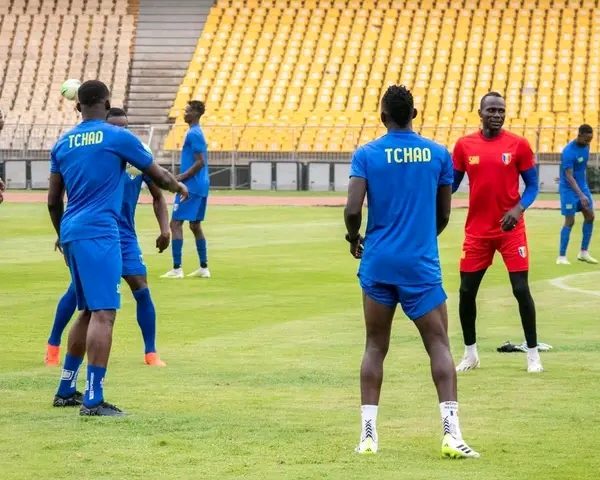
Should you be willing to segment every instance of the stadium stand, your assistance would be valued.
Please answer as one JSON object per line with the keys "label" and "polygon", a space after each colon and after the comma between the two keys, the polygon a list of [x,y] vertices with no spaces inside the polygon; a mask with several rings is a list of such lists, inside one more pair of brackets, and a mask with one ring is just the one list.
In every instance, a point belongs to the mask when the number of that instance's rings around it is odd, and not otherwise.
{"label": "stadium stand", "polygon": [[165,148],[176,150],[181,146],[184,130],[181,111],[190,98],[207,102],[206,129],[212,150],[336,152],[353,150],[357,143],[367,141],[381,132],[377,112],[380,93],[386,85],[399,82],[410,86],[422,111],[415,126],[422,132],[451,147],[464,132],[478,126],[477,103],[482,94],[492,89],[505,93],[509,107],[508,127],[527,136],[540,153],[560,151],[572,133],[566,127],[575,127],[584,121],[598,126],[600,58],[596,51],[600,41],[600,2],[596,0],[341,0],[218,0],[211,10],[169,114],[175,123],[165,141]]}
{"label": "stadium stand", "polygon": [[72,126],[78,118],[71,102],[67,102],[58,94],[61,84],[68,78],[101,78],[111,86],[114,104],[122,104],[125,99],[130,60],[130,52],[134,31],[134,16],[128,13],[128,2],[124,0],[93,0],[81,1],[59,0],[0,0],[0,107],[5,113],[6,125],[0,136],[0,150],[18,150],[27,146],[29,150],[48,150],[56,140],[61,131]]}

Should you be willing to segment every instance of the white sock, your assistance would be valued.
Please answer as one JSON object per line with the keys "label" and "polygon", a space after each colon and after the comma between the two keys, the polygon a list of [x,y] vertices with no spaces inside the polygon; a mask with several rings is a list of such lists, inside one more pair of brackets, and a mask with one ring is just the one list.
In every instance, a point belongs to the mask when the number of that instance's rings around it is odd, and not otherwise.
{"label": "white sock", "polygon": [[369,436],[376,442],[378,442],[376,425],[378,409],[378,405],[361,405],[361,441]]}
{"label": "white sock", "polygon": [[470,358],[478,358],[477,344],[475,343],[471,345],[465,345],[465,356],[467,356]]}
{"label": "white sock", "polygon": [[462,439],[462,435],[459,424],[458,411],[458,402],[452,401],[447,401],[439,404],[440,408],[441,418],[442,422],[442,426],[444,435],[448,433],[457,439]]}
{"label": "white sock", "polygon": [[527,356],[528,362],[538,361],[539,362],[540,361],[540,357],[537,345],[536,347],[530,348],[527,349]]}

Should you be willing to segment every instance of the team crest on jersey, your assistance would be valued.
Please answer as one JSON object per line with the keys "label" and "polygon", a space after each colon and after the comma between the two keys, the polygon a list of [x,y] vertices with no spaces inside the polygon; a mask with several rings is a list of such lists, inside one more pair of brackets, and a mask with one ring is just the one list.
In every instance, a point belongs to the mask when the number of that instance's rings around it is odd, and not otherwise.
{"label": "team crest on jersey", "polygon": [[511,161],[511,153],[503,153],[502,156],[502,160],[505,165],[509,165]]}
{"label": "team crest on jersey", "polygon": [[578,163],[582,163],[584,160],[584,158],[582,157],[578,157],[577,160]]}
{"label": "team crest on jersey", "polygon": [[479,156],[469,156],[468,161],[470,166],[471,165],[475,165],[479,164],[480,158],[479,160]]}
{"label": "team crest on jersey", "polygon": [[525,246],[520,246],[518,247],[518,251],[519,255],[523,258],[526,258],[527,256],[527,250]]}

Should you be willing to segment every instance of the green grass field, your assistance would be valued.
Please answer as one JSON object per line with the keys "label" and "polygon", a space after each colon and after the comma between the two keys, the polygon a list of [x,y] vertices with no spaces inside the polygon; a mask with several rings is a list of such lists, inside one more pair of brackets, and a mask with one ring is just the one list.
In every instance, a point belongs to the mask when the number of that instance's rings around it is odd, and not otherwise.
{"label": "green grass field", "polygon": [[[56,302],[68,284],[68,273],[59,255],[53,252],[54,237],[44,205],[2,204],[0,210],[0,479],[224,479],[485,479],[597,479],[600,471],[600,349],[598,267],[578,264],[559,268],[554,263],[560,219],[558,212],[534,211],[528,214],[533,293],[537,304],[540,339],[556,348],[543,356],[546,373],[527,375],[524,354],[499,354],[494,349],[507,339],[521,342],[522,335],[517,309],[499,257],[484,281],[480,295],[478,330],[482,368],[459,378],[462,426],[467,441],[483,455],[476,461],[441,461],[439,412],[426,357],[414,326],[399,312],[387,361],[379,420],[380,455],[362,458],[352,452],[359,435],[358,371],[364,339],[359,290],[354,274],[358,264],[348,255],[340,208],[248,207],[212,207],[206,224],[212,279],[161,280],[157,277],[170,267],[170,254],[157,254],[152,247],[156,231],[150,206],[139,207],[138,226],[159,318],[158,348],[169,367],[154,370],[142,364],[142,343],[134,315],[134,302],[124,286],[123,309],[119,312],[105,390],[108,399],[129,412],[125,419],[81,419],[76,410],[60,410],[50,407],[60,370],[43,366],[44,347]],[[458,261],[465,210],[457,210],[440,242],[451,317],[451,341],[455,359],[463,353],[457,313]],[[188,272],[197,265],[190,233],[186,232],[184,255]],[[564,291],[550,284],[552,278],[578,273],[562,283],[580,291]],[[581,233],[575,228],[570,251],[573,261]]]}

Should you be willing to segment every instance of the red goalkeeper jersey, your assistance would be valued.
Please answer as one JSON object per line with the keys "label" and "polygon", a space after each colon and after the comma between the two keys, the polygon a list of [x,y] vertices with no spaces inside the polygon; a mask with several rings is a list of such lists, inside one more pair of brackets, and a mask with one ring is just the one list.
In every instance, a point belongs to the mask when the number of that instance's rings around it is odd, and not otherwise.
{"label": "red goalkeeper jersey", "polygon": [[[466,234],[473,237],[491,238],[503,235],[501,220],[506,212],[512,208],[520,201],[519,186],[519,173],[535,167],[535,158],[528,141],[520,136],[503,130],[495,137],[489,140],[479,131],[461,138],[457,141],[453,153],[453,161],[455,170],[467,173],[469,180],[469,206],[465,229]],[[524,221],[522,216],[514,230],[521,230],[524,226]]]}

